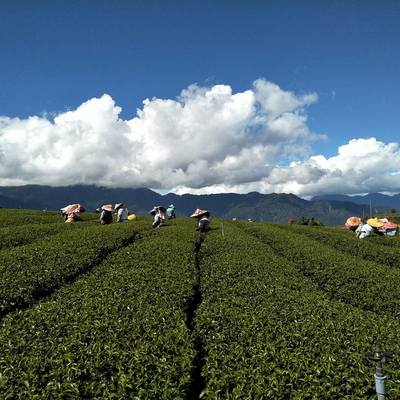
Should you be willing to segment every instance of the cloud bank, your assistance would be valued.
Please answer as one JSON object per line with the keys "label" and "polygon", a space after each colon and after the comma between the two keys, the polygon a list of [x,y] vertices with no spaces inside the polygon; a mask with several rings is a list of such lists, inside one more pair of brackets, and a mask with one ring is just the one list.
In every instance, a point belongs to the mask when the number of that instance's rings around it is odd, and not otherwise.
{"label": "cloud bank", "polygon": [[59,114],[52,120],[46,117],[33,116],[26,119],[0,117],[0,185],[40,184],[57,185],[70,185],[80,183],[93,184],[111,187],[151,187],[157,189],[167,189],[181,193],[250,192],[290,192],[304,196],[323,193],[356,193],[372,191],[400,191],[400,152],[397,144],[380,142],[373,138],[352,140],[339,148],[336,156],[327,159],[322,155],[310,155],[313,142],[325,136],[311,131],[307,123],[307,108],[319,99],[315,93],[297,94],[283,90],[274,83],[259,78],[249,90],[236,93],[227,84],[208,87],[191,86],[184,90],[177,99],[146,99],[134,118],[127,120],[120,119],[121,110],[109,95],[88,100],[75,110]]}
{"label": "cloud bank", "polygon": [[[268,175],[259,181],[230,186],[222,184],[203,188],[195,193],[234,192],[245,192],[258,191],[264,193],[276,192],[281,193],[293,193],[305,197],[310,197],[317,194],[356,194],[376,192],[400,193],[400,152],[398,143],[384,143],[373,138],[361,139],[352,139],[349,143],[339,147],[337,156],[326,158],[322,155],[314,155],[303,161],[292,162],[285,166],[276,166],[271,169]],[[186,188],[178,188],[177,193],[183,193],[187,192]]]}

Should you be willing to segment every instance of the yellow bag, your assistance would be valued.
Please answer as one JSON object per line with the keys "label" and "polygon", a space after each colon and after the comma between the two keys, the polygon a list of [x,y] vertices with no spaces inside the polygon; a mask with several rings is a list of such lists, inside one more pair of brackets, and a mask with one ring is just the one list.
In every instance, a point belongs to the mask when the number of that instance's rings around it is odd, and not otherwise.
{"label": "yellow bag", "polygon": [[131,221],[137,220],[137,216],[135,214],[131,214],[128,216],[128,220]]}

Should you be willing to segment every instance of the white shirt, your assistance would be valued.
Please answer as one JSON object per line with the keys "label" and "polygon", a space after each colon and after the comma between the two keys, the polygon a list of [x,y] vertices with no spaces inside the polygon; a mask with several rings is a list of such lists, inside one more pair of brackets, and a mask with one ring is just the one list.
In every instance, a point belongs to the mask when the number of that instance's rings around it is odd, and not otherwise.
{"label": "white shirt", "polygon": [[117,221],[120,222],[128,220],[128,212],[127,208],[124,208],[122,207],[118,209],[117,216]]}

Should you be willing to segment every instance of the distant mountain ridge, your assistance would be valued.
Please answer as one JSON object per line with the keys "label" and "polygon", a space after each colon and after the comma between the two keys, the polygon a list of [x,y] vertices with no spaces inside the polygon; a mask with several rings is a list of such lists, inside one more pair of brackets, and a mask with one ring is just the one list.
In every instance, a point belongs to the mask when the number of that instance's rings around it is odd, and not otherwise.
{"label": "distant mountain ridge", "polygon": [[362,215],[363,207],[350,201],[345,197],[346,201],[330,200],[322,198],[309,201],[300,198],[292,194],[262,194],[255,192],[243,194],[228,193],[224,194],[194,195],[189,194],[181,195],[170,193],[163,195],[146,188],[107,188],[88,185],[79,185],[60,187],[54,187],[38,185],[28,185],[15,187],[0,187],[0,206],[11,208],[24,208],[58,210],[69,203],[81,203],[89,210],[94,210],[103,204],[119,202],[123,201],[129,209],[137,213],[146,213],[155,205],[161,205],[168,206],[171,202],[176,206],[178,215],[188,215],[196,208],[208,209],[212,215],[228,218],[246,219],[251,218],[256,221],[287,222],[289,217],[296,219],[313,217],[325,224],[342,224],[350,215]]}
{"label": "distant mountain ridge", "polygon": [[369,205],[371,200],[372,207],[387,208],[391,208],[400,209],[400,194],[396,194],[392,196],[386,195],[379,193],[370,193],[372,194],[354,196],[331,194],[313,197],[312,201],[345,201],[363,205]]}

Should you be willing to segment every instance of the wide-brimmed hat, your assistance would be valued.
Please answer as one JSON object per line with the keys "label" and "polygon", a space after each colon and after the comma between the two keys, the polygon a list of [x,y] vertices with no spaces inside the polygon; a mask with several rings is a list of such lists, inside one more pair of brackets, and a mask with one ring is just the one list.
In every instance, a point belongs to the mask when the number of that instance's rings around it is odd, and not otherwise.
{"label": "wide-brimmed hat", "polygon": [[156,211],[160,211],[165,213],[166,211],[165,207],[161,206],[154,206],[149,212],[149,214],[154,215],[158,212]]}
{"label": "wide-brimmed hat", "polygon": [[196,209],[190,217],[195,218],[197,218],[203,216],[209,216],[209,211],[200,209],[198,209],[200,208]]}
{"label": "wide-brimmed hat", "polygon": [[371,218],[367,220],[367,224],[373,227],[374,228],[378,228],[383,227],[384,223],[380,219],[376,218]]}
{"label": "wide-brimmed hat", "polygon": [[114,207],[115,210],[117,210],[125,204],[123,203],[116,203]]}
{"label": "wide-brimmed hat", "polygon": [[77,209],[79,209],[80,205],[78,204],[71,204],[65,207],[64,208],[64,212],[67,213],[67,214],[72,212],[76,210]]}
{"label": "wide-brimmed hat", "polygon": [[103,205],[102,208],[102,210],[109,211],[111,212],[114,211],[113,206],[112,208],[112,204],[106,204],[108,205]]}
{"label": "wide-brimmed hat", "polygon": [[386,221],[388,222],[384,222],[384,228],[387,229],[395,229],[399,226],[397,224],[390,221]]}
{"label": "wide-brimmed hat", "polygon": [[351,227],[356,227],[361,224],[361,219],[360,217],[352,216],[354,217],[349,217],[346,222],[345,225]]}

